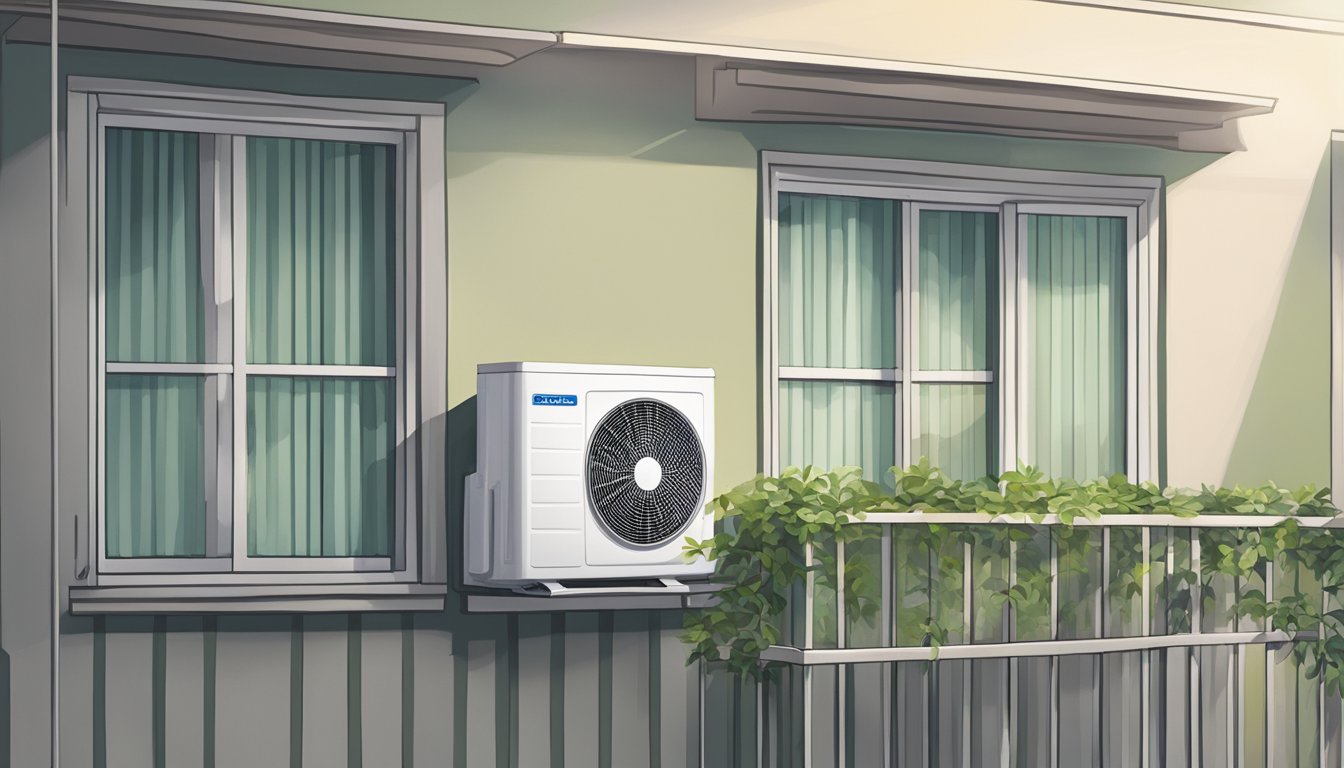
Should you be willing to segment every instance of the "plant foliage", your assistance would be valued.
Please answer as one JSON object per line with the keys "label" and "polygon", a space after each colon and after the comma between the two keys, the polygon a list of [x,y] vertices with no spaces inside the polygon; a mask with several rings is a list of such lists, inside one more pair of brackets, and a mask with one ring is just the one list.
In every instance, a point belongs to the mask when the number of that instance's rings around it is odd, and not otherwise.
{"label": "plant foliage", "polygon": [[[802,610],[811,574],[813,647],[834,647],[840,633],[838,604],[842,604],[847,645],[916,645],[934,647],[955,642],[1006,640],[1010,620],[1019,640],[1049,639],[1051,587],[1060,595],[1057,622],[1062,635],[1084,637],[1096,632],[1092,595],[1104,588],[1104,620],[1109,629],[1126,634],[1190,632],[1197,598],[1201,632],[1273,628],[1299,634],[1292,650],[1310,677],[1320,677],[1331,692],[1344,687],[1344,551],[1333,528],[1305,528],[1292,518],[1269,529],[1195,528],[1201,563],[1198,576],[1192,566],[1192,538],[1184,528],[1153,528],[1151,546],[1144,552],[1140,525],[1111,527],[1109,567],[1102,573],[1100,528],[1074,525],[1104,515],[1273,515],[1293,518],[1337,515],[1328,491],[1307,487],[1292,492],[1273,485],[1187,491],[1134,482],[1120,475],[1089,482],[1049,479],[1029,466],[972,483],[956,480],[924,462],[892,471],[889,486],[865,480],[859,468],[788,467],[778,477],[758,476],[712,500],[706,509],[719,523],[712,539],[687,541],[686,553],[716,562],[716,579],[724,585],[714,606],[688,612],[683,637],[691,646],[690,661],[706,660],[753,678],[770,671],[758,661],[762,651],[774,644],[802,645]],[[882,585],[880,526],[858,524],[873,512],[979,513],[988,519],[1008,517],[1014,525],[946,525],[935,522],[892,526],[893,585]],[[893,592],[894,636],[885,641],[878,621],[884,586]],[[1142,584],[1148,577],[1155,611],[1150,628],[1141,627]],[[836,584],[838,541],[845,544],[844,590]],[[963,586],[968,575],[975,596],[973,616],[966,617]],[[1050,584],[1051,541],[1058,557],[1058,585]],[[1009,578],[1009,546],[1016,543],[1016,572]],[[1041,526],[1046,514],[1058,515],[1058,525]]]}

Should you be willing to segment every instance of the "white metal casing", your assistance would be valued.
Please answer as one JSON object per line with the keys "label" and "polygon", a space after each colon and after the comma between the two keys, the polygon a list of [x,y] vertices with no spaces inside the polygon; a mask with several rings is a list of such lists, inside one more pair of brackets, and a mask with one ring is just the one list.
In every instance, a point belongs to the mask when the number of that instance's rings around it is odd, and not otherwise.
{"label": "white metal casing", "polygon": [[[713,566],[700,557],[688,562],[683,552],[686,536],[704,540],[713,534],[713,518],[696,513],[683,531],[662,543],[641,548],[612,536],[592,511],[585,480],[585,461],[592,430],[609,410],[633,398],[657,399],[679,410],[693,425],[704,449],[705,490],[699,504],[703,505],[713,487],[713,369],[542,363],[496,363],[477,366],[477,472],[467,478],[464,519],[465,581],[472,586],[515,586],[544,581],[679,578],[710,575]],[[574,406],[534,405],[534,395],[573,395]]]}

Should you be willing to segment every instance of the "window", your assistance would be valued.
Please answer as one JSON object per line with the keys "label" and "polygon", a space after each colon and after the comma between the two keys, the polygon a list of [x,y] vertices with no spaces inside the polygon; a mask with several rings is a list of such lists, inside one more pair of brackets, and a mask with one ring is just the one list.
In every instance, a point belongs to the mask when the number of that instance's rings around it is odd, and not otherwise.
{"label": "window", "polygon": [[943,164],[766,153],[767,328],[767,465],[860,465],[871,479],[884,479],[887,468],[924,457],[956,478],[977,479],[1025,461],[1052,475],[1086,479],[1121,472],[1143,479],[1155,478],[1152,394],[1154,387],[1155,272],[1150,265],[1148,233],[1154,223],[1157,179],[1022,171]]}
{"label": "window", "polygon": [[442,275],[442,237],[420,226],[420,202],[442,204],[441,107],[312,99],[103,81],[91,85],[80,103],[87,125],[93,287],[94,523],[88,539],[99,585],[396,583],[442,581],[442,529],[420,507],[442,499],[437,472],[424,472],[419,428],[444,404],[419,378],[442,382],[443,346],[441,283],[421,284],[425,276]]}

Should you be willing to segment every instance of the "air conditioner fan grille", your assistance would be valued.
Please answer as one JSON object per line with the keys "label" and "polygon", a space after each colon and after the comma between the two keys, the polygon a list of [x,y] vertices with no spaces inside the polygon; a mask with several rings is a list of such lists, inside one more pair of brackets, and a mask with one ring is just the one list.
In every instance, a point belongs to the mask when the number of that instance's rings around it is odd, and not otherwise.
{"label": "air conditioner fan grille", "polygon": [[[681,412],[661,401],[644,398],[624,402],[604,415],[592,434],[587,457],[587,482],[590,501],[597,516],[612,534],[634,545],[651,545],[663,542],[679,533],[699,510],[705,487],[704,450],[692,424]],[[635,468],[644,459],[655,460],[662,475],[652,480],[646,473],[641,484]]]}

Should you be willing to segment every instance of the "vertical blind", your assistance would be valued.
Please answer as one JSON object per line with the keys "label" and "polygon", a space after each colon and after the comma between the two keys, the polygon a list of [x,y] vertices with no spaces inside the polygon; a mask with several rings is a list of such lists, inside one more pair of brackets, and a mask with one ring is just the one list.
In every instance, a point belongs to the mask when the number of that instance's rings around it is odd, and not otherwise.
{"label": "vertical blind", "polygon": [[[248,362],[329,365],[390,366],[395,362],[394,278],[396,245],[393,148],[382,145],[251,137],[247,140]],[[255,376],[248,379],[248,552],[254,556],[388,556],[392,536],[394,493],[393,379],[353,380],[315,370],[309,376]]]}

